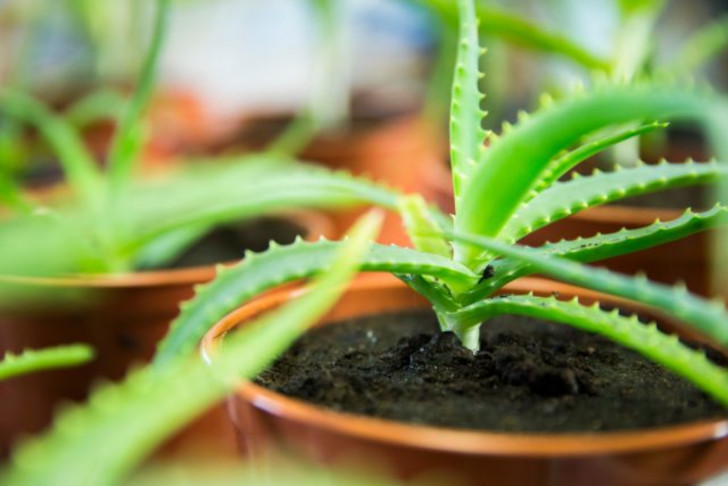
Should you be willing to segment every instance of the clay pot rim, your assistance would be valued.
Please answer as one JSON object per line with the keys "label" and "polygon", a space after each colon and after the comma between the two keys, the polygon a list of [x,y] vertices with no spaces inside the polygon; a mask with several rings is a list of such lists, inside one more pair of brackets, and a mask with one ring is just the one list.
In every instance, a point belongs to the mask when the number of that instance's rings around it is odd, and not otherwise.
{"label": "clay pot rim", "polygon": [[[430,450],[482,455],[549,457],[578,457],[676,448],[692,443],[728,438],[728,419],[703,421],[659,428],[597,433],[569,433],[565,434],[482,432],[430,426],[421,426],[333,411],[279,394],[249,382],[244,382],[236,389],[237,396],[269,414],[291,421],[305,422],[323,430],[351,435],[361,439],[384,443],[407,445]],[[239,307],[220,321],[205,334],[200,346],[202,356],[208,363],[212,360],[225,333],[250,317],[278,306],[299,294],[300,290],[287,290],[273,293]],[[583,289],[540,278],[525,277],[511,283],[505,288],[513,292],[551,289],[567,295],[576,291],[589,298],[603,297],[601,301],[624,302],[592,291],[581,293]],[[348,290],[382,289],[405,285],[386,275],[382,278],[356,280]]]}
{"label": "clay pot rim", "polygon": [[[49,287],[72,288],[117,288],[160,287],[172,285],[190,285],[209,281],[216,275],[218,266],[234,265],[238,262],[226,262],[219,264],[197,266],[175,269],[153,270],[147,270],[118,274],[83,274],[54,277],[34,277],[0,275],[0,282]],[[328,237],[335,237],[333,223],[325,214],[317,211],[301,209],[297,210],[277,212],[266,216],[278,217],[288,219],[300,225],[307,230],[305,240],[314,241],[322,235]]]}

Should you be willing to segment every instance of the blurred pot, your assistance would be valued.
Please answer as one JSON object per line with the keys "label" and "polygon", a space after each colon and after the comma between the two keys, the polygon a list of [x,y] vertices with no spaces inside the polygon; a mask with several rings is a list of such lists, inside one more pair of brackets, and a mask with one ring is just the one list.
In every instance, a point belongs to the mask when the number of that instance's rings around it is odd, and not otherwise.
{"label": "blurred pot", "polygon": [[[75,305],[17,306],[0,310],[0,354],[71,343],[87,343],[95,348],[96,358],[85,366],[41,372],[0,381],[0,455],[6,456],[11,445],[22,435],[39,432],[51,422],[55,408],[63,401],[84,399],[95,382],[102,380],[120,380],[132,365],[147,362],[154,353],[158,342],[165,334],[171,321],[178,315],[180,303],[194,296],[194,287],[212,279],[216,272],[213,265],[199,267],[139,272],[115,276],[88,276],[28,279],[29,285],[55,289],[65,288],[81,291],[84,298],[83,302]],[[300,211],[284,216],[296,226],[303,229],[306,239],[316,240],[320,235],[335,236],[333,226],[326,216],[316,212]]]}

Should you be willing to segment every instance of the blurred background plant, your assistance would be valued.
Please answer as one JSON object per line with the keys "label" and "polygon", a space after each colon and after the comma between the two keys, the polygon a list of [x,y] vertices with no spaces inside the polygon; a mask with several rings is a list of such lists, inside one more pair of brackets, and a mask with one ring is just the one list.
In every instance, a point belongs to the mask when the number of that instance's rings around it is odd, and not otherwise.
{"label": "blurred background plant", "polygon": [[[454,0],[172,0],[166,44],[159,51],[157,88],[148,95],[148,110],[129,109],[143,77],[146,47],[153,35],[155,2],[139,0],[0,0],[0,91],[17,93],[15,105],[30,123],[0,105],[0,246],[0,274],[46,276],[81,272],[126,271],[161,266],[213,224],[306,203],[315,206],[337,206],[366,200],[392,207],[391,192],[291,162],[290,156],[299,153],[333,167],[342,167],[428,195],[417,176],[427,171],[429,159],[443,166],[455,38]],[[644,76],[690,77],[723,91],[728,85],[728,26],[725,2],[664,0],[521,0],[514,2],[480,2],[487,55],[483,59],[490,129],[515,119],[519,110],[534,108],[544,90],[565,96],[575,83],[590,84],[594,78],[630,80]],[[176,166],[178,158],[194,157],[197,165],[169,179],[150,177],[121,184],[125,197],[113,218],[104,202],[91,197],[81,204],[62,193],[62,204],[48,204],[48,193],[35,189],[54,185],[84,166],[102,193],[112,188],[104,169],[114,166],[114,150],[127,151],[123,143],[114,149],[114,133],[126,130],[130,136],[142,135],[136,167],[143,176],[155,175],[154,165]],[[338,186],[342,192],[325,197],[318,190],[326,177],[325,187]],[[133,166],[133,152],[115,158],[124,166]],[[89,358],[87,348],[71,360],[77,364]],[[75,195],[96,190],[81,182]],[[108,226],[114,217],[122,226],[109,233]],[[616,158],[629,161],[635,146]],[[240,157],[265,148],[270,150],[256,157]],[[436,128],[421,130],[420,118]],[[135,118],[124,127],[124,117]],[[3,293],[6,301],[17,294]],[[234,207],[222,203],[236,199]]]}

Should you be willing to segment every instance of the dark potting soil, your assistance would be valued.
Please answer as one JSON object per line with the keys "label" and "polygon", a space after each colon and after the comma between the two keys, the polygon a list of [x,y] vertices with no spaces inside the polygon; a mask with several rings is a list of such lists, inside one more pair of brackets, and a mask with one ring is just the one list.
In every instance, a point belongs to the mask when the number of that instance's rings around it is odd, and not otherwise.
{"label": "dark potting soil", "polygon": [[283,356],[257,378],[257,383],[281,393],[336,410],[413,423],[447,427],[507,431],[538,432],[599,431],[644,428],[728,416],[728,411],[683,379],[629,350],[600,337],[565,326],[517,316],[505,316],[488,321],[481,331],[481,351],[475,355],[460,346],[454,334],[438,332],[436,319],[431,312],[420,311],[363,317],[309,331]]}
{"label": "dark potting soil", "polygon": [[271,240],[281,244],[288,244],[293,242],[298,235],[305,236],[305,228],[287,219],[272,217],[263,217],[241,223],[225,225],[215,228],[196,242],[170,264],[167,268],[180,268],[207,265],[241,259],[245,250],[251,250],[257,252],[263,251],[268,247]]}

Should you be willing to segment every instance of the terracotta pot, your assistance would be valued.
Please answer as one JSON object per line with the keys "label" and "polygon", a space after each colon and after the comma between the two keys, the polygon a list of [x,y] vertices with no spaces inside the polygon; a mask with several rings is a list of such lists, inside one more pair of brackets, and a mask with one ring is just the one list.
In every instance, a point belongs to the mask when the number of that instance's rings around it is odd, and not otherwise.
{"label": "terracotta pot", "polygon": [[[728,466],[728,421],[712,421],[647,430],[594,434],[516,434],[470,431],[420,426],[334,412],[283,396],[250,383],[244,383],[228,401],[240,448],[247,454],[256,453],[273,444],[278,449],[325,463],[366,458],[378,467],[404,478],[444,473],[455,483],[461,478],[466,485],[527,485],[532,486],[621,485],[688,485],[707,478]],[[355,283],[322,323],[366,314],[429,307],[424,299],[393,278],[370,277]],[[280,292],[241,307],[211,329],[203,341],[202,350],[210,360],[226,332],[262,313],[281,305],[291,298],[291,292]],[[508,287],[509,292],[534,291],[543,295],[556,291],[566,296],[576,292],[575,288],[539,279],[523,279]],[[585,302],[600,295],[588,291],[583,295]]]}
{"label": "terracotta pot", "polygon": [[[166,332],[170,323],[178,314],[179,303],[193,297],[195,285],[211,280],[215,274],[214,266],[143,272],[113,276],[28,279],[29,285],[56,288],[63,287],[84,291],[84,304],[64,306],[24,306],[3,309],[0,313],[0,354],[70,343],[88,343],[94,347],[97,357],[89,364],[78,367],[42,372],[0,381],[0,454],[7,455],[10,446],[19,436],[40,431],[50,423],[55,409],[62,401],[84,399],[95,381],[121,379],[130,366],[148,361],[154,353],[157,343]],[[294,222],[304,228],[308,239],[317,239],[320,235],[333,236],[333,226],[326,216],[313,212],[301,211],[288,215]]]}
{"label": "terracotta pot", "polygon": [[[597,262],[597,265],[628,274],[634,274],[642,270],[653,280],[670,284],[679,280],[684,281],[690,290],[701,295],[712,295],[711,283],[712,273],[710,243],[714,231],[706,231],[666,244],[645,250]],[[617,205],[609,205],[589,209],[563,219],[544,227],[523,239],[522,243],[534,246],[540,245],[548,241],[558,241],[562,239],[573,239],[580,236],[587,237],[600,233],[605,234],[617,232],[624,228],[632,229],[650,225],[657,219],[667,221],[680,217],[684,212],[678,209],[646,208]],[[438,169],[430,171],[427,180],[428,190],[432,201],[448,213],[454,212],[454,205],[450,173],[442,163]]]}
{"label": "terracotta pot", "polygon": [[[207,114],[199,99],[189,92],[171,89],[166,89],[155,95],[151,101],[147,115],[149,126],[153,128],[143,148],[142,157],[146,164],[168,163],[181,155],[200,152],[207,142]],[[97,120],[83,129],[83,137],[90,150],[101,160],[109,153],[116,129],[116,121],[108,120]]]}

